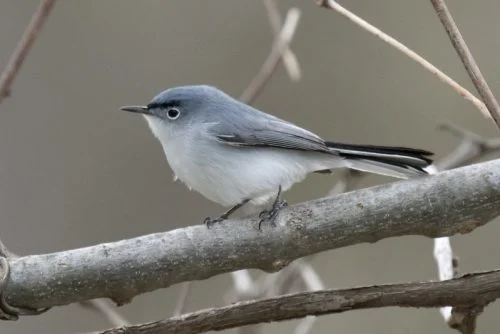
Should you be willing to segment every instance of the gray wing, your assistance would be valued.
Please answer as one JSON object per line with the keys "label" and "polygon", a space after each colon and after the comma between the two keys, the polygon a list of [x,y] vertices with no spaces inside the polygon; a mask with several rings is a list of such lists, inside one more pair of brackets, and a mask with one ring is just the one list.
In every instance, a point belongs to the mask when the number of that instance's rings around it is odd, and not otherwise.
{"label": "gray wing", "polygon": [[255,119],[247,119],[245,123],[235,127],[233,122],[230,126],[222,124],[215,124],[211,131],[221,143],[234,146],[270,147],[306,151],[315,151],[331,153],[323,140],[313,133],[292,124],[273,117],[273,118],[253,120]]}

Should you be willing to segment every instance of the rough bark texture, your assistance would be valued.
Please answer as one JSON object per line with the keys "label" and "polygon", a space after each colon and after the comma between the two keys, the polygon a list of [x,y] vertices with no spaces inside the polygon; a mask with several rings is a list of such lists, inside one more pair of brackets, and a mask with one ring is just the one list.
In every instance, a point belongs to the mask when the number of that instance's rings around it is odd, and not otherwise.
{"label": "rough bark texture", "polygon": [[4,294],[11,305],[36,308],[66,304],[101,297],[109,297],[119,303],[126,303],[136,295],[185,281],[204,279],[219,274],[246,268],[259,268],[266,271],[277,271],[298,258],[331,249],[403,235],[424,235],[432,238],[470,232],[500,214],[500,159],[442,173],[435,176],[397,182],[294,205],[282,211],[274,228],[264,224],[261,231],[257,230],[257,220],[230,220],[208,229],[202,224],[162,233],[51,254],[33,255],[11,260],[12,273]]}
{"label": "rough bark texture", "polygon": [[243,326],[251,324],[300,318],[309,315],[319,315],[333,313],[339,313],[351,310],[393,306],[406,307],[431,307],[450,306],[468,307],[479,304],[486,304],[500,297],[500,270],[470,274],[447,281],[406,283],[335,290],[326,290],[293,294],[256,301],[248,301],[218,308],[207,309],[160,321],[112,329],[101,332],[99,334],[152,334],[169,333],[186,334],[197,333]]}

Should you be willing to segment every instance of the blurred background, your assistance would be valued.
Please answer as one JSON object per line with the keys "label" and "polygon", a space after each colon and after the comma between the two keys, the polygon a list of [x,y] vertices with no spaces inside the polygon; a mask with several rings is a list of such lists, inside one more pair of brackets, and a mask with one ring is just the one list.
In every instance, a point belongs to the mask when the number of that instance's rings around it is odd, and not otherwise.
{"label": "blurred background", "polygon": [[[47,253],[202,223],[203,217],[220,213],[222,208],[174,181],[160,146],[141,117],[117,111],[122,105],[147,103],[157,92],[172,86],[203,83],[214,85],[238,97],[269,53],[273,38],[262,1],[93,1],[58,1],[13,86],[12,95],[0,105],[0,235],[9,248],[19,254]],[[418,147],[436,152],[438,159],[454,148],[458,140],[435,127],[446,120],[488,137],[497,135],[496,128],[469,103],[415,63],[335,13],[318,7],[310,1],[278,1],[283,16],[290,6],[298,6],[303,12],[292,46],[303,69],[302,81],[292,84],[281,66],[254,104],[260,109],[297,123],[329,139],[349,142]],[[437,279],[430,238],[408,236],[326,252],[313,257],[312,263],[328,288]],[[433,10],[429,1],[382,0],[378,1],[349,0],[343,3],[350,9],[415,50],[475,93],[470,81]],[[436,309],[389,308],[323,316],[314,324],[314,333],[382,333],[452,333]],[[500,94],[498,1],[450,1],[450,9],[493,91]],[[43,315],[0,324],[1,334],[83,332],[111,327],[104,319],[77,305],[58,307]],[[500,268],[498,236],[500,225],[492,223],[468,235],[452,238],[462,272]],[[1,0],[0,5],[0,68],[4,67],[39,1]],[[171,316],[179,290],[179,285],[139,296],[119,310],[133,324]],[[231,281],[230,275],[223,275],[195,283],[186,309],[190,311],[222,304],[221,296]],[[315,174],[286,194],[286,199],[292,203],[324,196],[335,182],[335,177]],[[486,308],[478,323],[478,332],[495,332],[500,325],[498,303]],[[290,333],[297,321],[263,325],[265,333]],[[390,180],[370,175],[357,184],[363,188]]]}

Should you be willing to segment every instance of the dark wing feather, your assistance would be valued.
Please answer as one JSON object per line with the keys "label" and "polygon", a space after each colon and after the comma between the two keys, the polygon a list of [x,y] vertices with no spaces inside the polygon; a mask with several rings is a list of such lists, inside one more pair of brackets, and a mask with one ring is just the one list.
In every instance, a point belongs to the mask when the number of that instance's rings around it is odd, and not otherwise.
{"label": "dark wing feather", "polygon": [[223,143],[235,146],[270,147],[306,151],[315,151],[332,153],[321,138],[310,132],[294,125],[290,123],[278,120],[267,120],[264,122],[249,122],[242,126],[234,127],[229,127],[224,125],[218,124],[211,129],[215,136]]}

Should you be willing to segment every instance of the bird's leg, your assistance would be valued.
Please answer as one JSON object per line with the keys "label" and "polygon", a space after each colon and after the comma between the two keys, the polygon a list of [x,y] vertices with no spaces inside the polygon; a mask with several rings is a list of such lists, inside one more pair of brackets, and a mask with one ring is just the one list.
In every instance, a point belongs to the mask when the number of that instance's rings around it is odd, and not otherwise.
{"label": "bird's leg", "polygon": [[259,216],[260,219],[258,228],[261,229],[262,222],[266,221],[266,220],[270,222],[271,226],[276,226],[275,221],[280,210],[288,205],[287,202],[281,199],[281,195],[282,189],[281,184],[278,189],[278,192],[274,201],[271,208],[269,210],[265,210],[260,213]]}
{"label": "bird's leg", "polygon": [[239,203],[232,207],[228,210],[218,217],[214,219],[209,218],[211,217],[206,217],[204,220],[204,224],[209,228],[214,224],[225,220],[229,218],[230,214],[231,215],[249,201],[249,199],[247,199]]}

